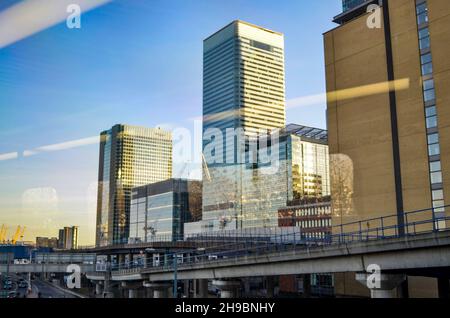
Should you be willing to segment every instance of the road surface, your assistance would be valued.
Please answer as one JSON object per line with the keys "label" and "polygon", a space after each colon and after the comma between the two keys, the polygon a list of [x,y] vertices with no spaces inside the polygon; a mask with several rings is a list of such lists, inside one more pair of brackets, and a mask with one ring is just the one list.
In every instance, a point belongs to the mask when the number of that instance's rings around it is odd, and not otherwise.
{"label": "road surface", "polygon": [[36,280],[32,282],[33,290],[33,292],[37,292],[40,293],[40,297],[43,298],[76,298],[76,297],[59,289],[55,287],[51,286],[51,284],[43,282],[39,280]]}

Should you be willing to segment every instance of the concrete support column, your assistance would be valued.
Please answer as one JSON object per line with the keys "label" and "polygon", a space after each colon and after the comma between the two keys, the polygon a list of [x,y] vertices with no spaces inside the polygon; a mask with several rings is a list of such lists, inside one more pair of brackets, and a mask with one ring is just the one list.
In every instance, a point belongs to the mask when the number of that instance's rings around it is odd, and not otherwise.
{"label": "concrete support column", "polygon": [[206,279],[196,279],[198,280],[194,280],[194,298],[208,298],[208,280]]}
{"label": "concrete support column", "polygon": [[303,297],[306,298],[310,298],[311,296],[311,274],[305,274],[301,277],[303,277]]}
{"label": "concrete support column", "polygon": [[101,295],[102,293],[102,285],[99,283],[95,283],[95,294],[97,295]]}
{"label": "concrete support column", "polygon": [[268,298],[273,298],[274,296],[274,290],[275,284],[274,277],[272,276],[268,276],[266,279],[266,294]]}
{"label": "concrete support column", "polygon": [[361,273],[356,273],[356,280],[368,288],[368,282],[369,282],[379,286],[370,289],[371,293],[371,298],[398,298],[398,288],[406,279],[406,275],[396,274],[397,275],[383,274],[379,274],[378,278],[376,277],[372,277],[373,274]]}
{"label": "concrete support column", "polygon": [[145,281],[143,282],[143,286],[145,289],[145,298],[154,298],[154,290],[152,286],[152,283],[147,281]]}
{"label": "concrete support column", "polygon": [[144,268],[148,268],[149,263],[150,263],[149,259],[150,255],[148,253],[144,253],[143,256],[144,257],[143,262]]}
{"label": "concrete support column", "polygon": [[190,280],[184,280],[184,296],[188,298],[190,298]]}
{"label": "concrete support column", "polygon": [[139,298],[139,289],[142,288],[143,284],[142,282],[122,282],[121,285],[121,287],[125,293],[124,293],[123,297],[134,298]]}
{"label": "concrete support column", "polygon": [[120,269],[125,267],[125,255],[123,254],[118,254],[117,256],[117,260],[119,268]]}
{"label": "concrete support column", "polygon": [[152,291],[153,297],[154,298],[169,298],[169,289],[171,286],[170,284],[166,283],[151,283],[145,282],[143,286],[147,288],[147,291],[150,290]]}
{"label": "concrete support column", "polygon": [[138,290],[136,289],[129,289],[128,292],[128,298],[132,299],[133,298],[138,298]]}
{"label": "concrete support column", "polygon": [[127,256],[127,261],[128,267],[131,267],[132,266],[133,258],[133,254],[129,253]]}
{"label": "concrete support column", "polygon": [[217,286],[220,290],[220,297],[223,298],[234,298],[238,297],[238,290],[241,286],[241,282],[236,280],[231,281],[221,280],[213,280],[213,285]]}
{"label": "concrete support column", "polygon": [[247,278],[242,280],[244,292],[246,296],[250,295],[251,291],[250,280]]}
{"label": "concrete support column", "polygon": [[445,299],[449,299],[450,297],[450,283],[448,278],[438,278],[438,290],[439,298]]}

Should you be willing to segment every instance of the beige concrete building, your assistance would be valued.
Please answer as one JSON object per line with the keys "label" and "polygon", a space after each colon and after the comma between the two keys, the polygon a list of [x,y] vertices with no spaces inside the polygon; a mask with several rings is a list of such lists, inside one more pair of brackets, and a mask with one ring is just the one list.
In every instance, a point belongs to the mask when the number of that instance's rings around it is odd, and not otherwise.
{"label": "beige concrete building", "polygon": [[[388,224],[402,224],[404,212],[429,209],[428,213],[420,213],[408,220],[445,217],[446,213],[444,206],[450,204],[448,194],[450,183],[450,112],[447,107],[450,95],[447,89],[450,79],[450,31],[450,2],[443,0],[397,0],[388,2],[388,16],[384,4],[378,12],[366,13],[367,4],[377,4],[379,1],[368,1],[337,16],[334,20],[341,25],[324,34],[328,103],[327,112],[331,161],[332,194],[336,202],[334,209],[334,225],[377,217],[398,214],[397,218],[387,218]],[[339,181],[342,175],[348,176],[348,182],[344,187]],[[436,228],[445,228],[445,222],[435,221]],[[376,27],[376,18],[380,19],[380,28]],[[338,165],[347,162],[345,170]]]}
{"label": "beige concrete building", "polygon": [[[383,225],[400,225],[400,231],[441,230],[449,226],[444,218],[450,216],[450,195],[450,90],[450,1],[444,0],[348,1],[344,2],[344,12],[333,19],[340,25],[324,34],[326,76],[328,97],[327,112],[330,156],[331,186],[333,201],[333,225],[371,219],[386,216]],[[428,281],[410,277],[408,281],[410,296],[424,295],[419,289],[427,290],[427,296],[435,295],[437,280]],[[347,295],[350,289],[363,296],[355,287],[357,283],[336,275],[336,293]],[[380,220],[362,221],[362,230],[381,227]],[[432,220],[424,225],[401,227],[406,223],[422,220]],[[344,231],[357,230],[360,224],[346,226]],[[406,213],[417,210],[428,210],[415,214]],[[386,235],[395,234],[391,229]]]}

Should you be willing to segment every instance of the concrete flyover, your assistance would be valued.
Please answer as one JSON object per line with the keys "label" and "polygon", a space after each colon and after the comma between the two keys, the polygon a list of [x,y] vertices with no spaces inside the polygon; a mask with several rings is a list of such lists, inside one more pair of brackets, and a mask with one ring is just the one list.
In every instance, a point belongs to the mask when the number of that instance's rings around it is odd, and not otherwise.
{"label": "concrete flyover", "polygon": [[[67,251],[67,253],[72,253],[76,254],[83,253],[94,253],[98,255],[134,254],[139,254],[143,252],[147,249],[151,249],[162,252],[169,251],[178,251],[182,252],[188,250],[195,250],[199,248],[204,248],[210,250],[216,249],[218,251],[228,250],[227,246],[229,245],[229,248],[235,248],[237,244],[231,237],[229,241],[224,240],[218,241],[203,239],[199,240],[177,241],[173,242],[171,241],[153,242],[130,244],[122,244],[100,247],[93,247],[78,249]],[[242,245],[244,247],[244,241]]]}
{"label": "concrete flyover", "polygon": [[[14,273],[68,273],[67,268],[69,264],[39,264],[33,263],[31,264],[10,264],[8,265],[4,264],[0,264],[0,272],[4,273],[8,271]],[[95,265],[91,264],[76,264],[79,266],[82,273],[91,272],[95,271]]]}
{"label": "concrete flyover", "polygon": [[[299,274],[351,272],[365,272],[368,265],[373,264],[379,265],[382,271],[405,271],[413,269],[440,268],[450,268],[450,230],[435,233],[431,233],[387,239],[310,247],[288,247],[284,250],[274,253],[258,254],[236,258],[229,258],[195,263],[179,264],[177,270],[177,276],[178,280],[189,279],[212,279]],[[142,280],[158,282],[174,280],[173,268],[150,267],[113,271],[111,275],[111,280],[124,281]],[[94,280],[95,276],[87,277]]]}

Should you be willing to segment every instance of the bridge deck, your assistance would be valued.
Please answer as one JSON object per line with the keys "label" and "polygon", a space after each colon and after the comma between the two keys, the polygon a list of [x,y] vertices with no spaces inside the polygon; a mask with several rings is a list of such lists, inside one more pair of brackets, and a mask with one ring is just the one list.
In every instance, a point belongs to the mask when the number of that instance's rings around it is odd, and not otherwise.
{"label": "bridge deck", "polygon": [[[178,279],[196,279],[203,278],[207,279],[259,276],[267,276],[297,274],[348,272],[364,272],[369,264],[378,264],[383,271],[404,270],[421,268],[450,267],[450,230],[436,233],[429,233],[408,237],[362,242],[357,242],[305,248],[296,247],[265,254],[257,254],[234,258],[213,260],[187,264],[179,264],[177,270]],[[147,279],[151,281],[173,280],[174,268],[149,267],[116,271],[112,272],[112,280],[130,280]]]}

